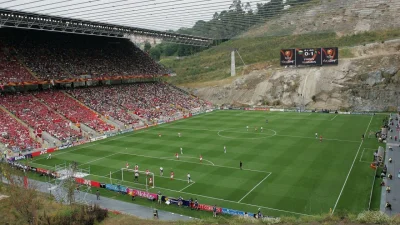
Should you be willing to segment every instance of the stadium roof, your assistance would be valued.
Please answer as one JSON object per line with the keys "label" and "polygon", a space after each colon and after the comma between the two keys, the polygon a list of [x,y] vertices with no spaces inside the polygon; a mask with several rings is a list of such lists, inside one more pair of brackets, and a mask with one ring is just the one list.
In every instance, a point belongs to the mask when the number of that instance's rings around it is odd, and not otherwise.
{"label": "stadium roof", "polygon": [[[281,24],[296,23],[296,20],[313,21],[323,18],[330,18],[340,12],[334,11],[340,9],[348,11],[344,16],[349,17],[358,17],[368,13],[372,8],[381,7],[390,7],[399,8],[398,0],[391,2],[384,0],[337,0],[331,1],[325,0],[194,0],[0,0],[0,8],[5,12],[13,12],[25,13],[25,16],[39,16],[43,19],[54,21],[63,20],[86,25],[87,32],[96,33],[104,27],[109,27],[115,30],[129,30],[128,33],[137,34],[146,31],[148,36],[160,37],[167,41],[192,44],[204,45],[211,42],[211,39],[227,39],[235,37],[250,27],[259,23],[263,23],[268,19],[274,18],[279,21],[281,13],[286,12],[294,13],[289,8],[299,9],[300,14],[293,18],[282,18]],[[0,26],[6,18],[14,26],[19,22],[11,17],[4,18],[4,14]],[[305,9],[318,5],[326,7],[314,7],[310,12]],[[178,40],[171,39],[173,32]],[[98,27],[97,32],[93,31],[92,26]],[[179,28],[192,28],[191,31]],[[22,23],[29,23],[23,19]]]}
{"label": "stadium roof", "polygon": [[[2,4],[13,2],[21,2],[15,5],[16,6],[28,5],[39,2],[46,2],[46,0],[38,0],[30,2],[28,1],[9,0],[0,2],[0,27],[7,27],[42,30],[58,32],[73,33],[89,35],[123,38],[132,35],[138,35],[162,39],[165,41],[183,44],[199,46],[207,46],[212,43],[212,39],[198,36],[182,34],[145,28],[134,27],[120,24],[103,22],[96,22],[91,20],[77,19],[66,17],[49,15],[23,11],[1,8]],[[46,5],[51,5],[61,3],[59,0],[58,2],[50,0],[51,3],[43,4]],[[64,2],[71,2],[74,0],[65,0]],[[76,5],[82,4],[85,2],[73,4]],[[6,7],[10,9],[15,7]],[[95,0],[89,2],[97,2]],[[66,8],[65,11],[69,11]]]}

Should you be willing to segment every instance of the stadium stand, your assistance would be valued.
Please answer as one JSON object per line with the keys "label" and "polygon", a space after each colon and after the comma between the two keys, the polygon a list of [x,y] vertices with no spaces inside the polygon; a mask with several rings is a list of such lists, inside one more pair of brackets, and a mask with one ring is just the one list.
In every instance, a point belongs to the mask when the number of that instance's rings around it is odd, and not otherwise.
{"label": "stadium stand", "polygon": [[0,138],[0,142],[6,144],[11,150],[15,147],[21,150],[27,150],[41,147],[40,144],[30,137],[28,128],[24,126],[20,123],[14,118],[6,112],[0,109],[0,134],[1,132]]}
{"label": "stadium stand", "polygon": [[[211,105],[178,88],[162,82],[156,82],[158,76],[165,75],[168,71],[133,44],[131,40],[92,36],[4,28],[0,30],[0,90],[8,93],[0,96],[0,104],[15,116],[29,126],[37,137],[41,137],[42,132],[46,132],[63,143],[68,140],[76,140],[93,135],[100,135],[108,131],[116,131],[124,128],[144,126],[146,122],[168,121],[181,118]],[[0,131],[4,133],[0,142],[24,149],[39,148],[40,144],[29,136],[29,130],[5,111],[0,113],[2,126]],[[140,79],[140,83],[133,83],[133,79]],[[4,84],[9,87],[4,90]],[[121,84],[123,79],[127,83]],[[76,127],[81,127],[80,132]],[[65,92],[59,89],[65,88]]]}
{"label": "stadium stand", "polygon": [[126,112],[126,109],[147,120],[155,120],[166,119],[174,116],[177,114],[207,105],[208,104],[199,99],[186,94],[164,83],[136,83],[136,84],[86,88],[84,89],[78,89],[67,91],[72,95],[93,109],[105,115],[108,115],[116,119],[129,124],[137,122],[133,117]]}
{"label": "stadium stand", "polygon": [[34,129],[36,134],[40,135],[42,131],[46,131],[54,137],[61,141],[79,138],[81,136],[79,132],[70,128],[69,122],[53,111],[49,109],[42,103],[30,94],[16,94],[12,95],[8,95],[0,99],[0,103],[11,112],[26,123],[32,128]]}
{"label": "stadium stand", "polygon": [[114,127],[101,120],[97,114],[90,110],[73,99],[61,91],[45,91],[43,92],[38,92],[33,95],[38,98],[42,100],[49,106],[54,110],[61,114],[72,122],[75,123],[82,123],[86,125],[96,131],[102,133],[106,131],[114,130]]}
{"label": "stadium stand", "polygon": [[94,110],[98,112],[107,117],[110,117],[114,119],[122,122],[127,125],[131,125],[138,124],[139,119],[135,117],[131,114],[124,108],[120,104],[126,100],[127,94],[122,92],[120,86],[112,86],[108,87],[98,87],[69,90],[68,93]]}
{"label": "stadium stand", "polygon": [[31,81],[36,80],[26,68],[18,62],[18,61],[11,53],[8,48],[7,48],[0,43],[0,83],[5,82],[14,82]]}
{"label": "stadium stand", "polygon": [[95,37],[83,35],[64,34],[48,32],[45,36],[41,31],[33,31],[2,29],[0,35],[5,36],[5,44],[9,47],[15,49],[17,55],[36,75],[41,80],[60,80],[70,78],[81,78],[82,75],[94,78],[119,76],[142,75],[152,76],[165,74],[167,71],[149,57],[146,53],[142,51],[127,39],[112,39],[104,37]]}

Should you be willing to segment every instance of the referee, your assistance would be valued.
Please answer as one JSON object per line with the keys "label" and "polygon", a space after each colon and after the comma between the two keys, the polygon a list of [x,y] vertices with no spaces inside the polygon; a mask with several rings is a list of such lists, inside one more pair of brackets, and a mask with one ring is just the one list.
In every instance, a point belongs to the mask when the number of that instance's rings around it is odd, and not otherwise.
{"label": "referee", "polygon": [[242,161],[240,161],[240,168],[242,171]]}

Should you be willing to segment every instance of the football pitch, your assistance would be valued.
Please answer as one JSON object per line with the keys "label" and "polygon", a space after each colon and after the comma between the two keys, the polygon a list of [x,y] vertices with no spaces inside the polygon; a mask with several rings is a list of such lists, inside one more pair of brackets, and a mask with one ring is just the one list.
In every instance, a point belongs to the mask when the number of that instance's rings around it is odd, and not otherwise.
{"label": "football pitch", "polygon": [[[161,191],[163,195],[172,197],[197,198],[200,203],[256,213],[259,207],[265,215],[275,216],[294,215],[310,215],[324,213],[329,213],[330,209],[357,212],[368,209],[375,171],[369,168],[369,163],[373,158],[372,152],[379,146],[375,138],[360,140],[362,135],[379,129],[385,115],[344,115],[313,113],[267,112],[231,110],[229,111],[216,111],[186,119],[145,129],[68,149],[55,152],[50,160],[43,156],[34,159],[30,165],[51,169],[57,164],[76,162],[81,168],[90,166],[90,175],[84,178],[101,182],[119,184],[140,189],[145,189],[143,173],[139,178],[139,182],[133,182],[133,173],[124,172],[124,181],[121,180],[121,169],[128,163],[132,169],[136,163],[141,171],[148,169],[155,174],[155,188],[148,190],[153,192]],[[187,173],[191,173],[192,183],[187,182]],[[172,170],[176,178],[171,181],[169,175]],[[164,167],[164,175],[160,176],[159,167]],[[239,161],[243,161],[243,170],[239,168]],[[179,160],[175,159],[175,153],[179,153]],[[322,142],[318,139],[320,135],[324,136]],[[198,160],[201,154],[204,161]],[[180,154],[181,146],[184,154]],[[226,145],[227,152],[223,153]]]}

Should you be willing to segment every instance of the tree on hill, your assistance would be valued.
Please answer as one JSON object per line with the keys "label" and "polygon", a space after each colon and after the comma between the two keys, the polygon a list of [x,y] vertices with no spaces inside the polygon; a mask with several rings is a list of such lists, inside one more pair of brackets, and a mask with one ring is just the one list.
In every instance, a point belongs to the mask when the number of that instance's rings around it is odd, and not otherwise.
{"label": "tree on hill", "polygon": [[[252,8],[251,2],[243,2],[240,0],[233,0],[229,8],[220,12],[215,12],[211,20],[207,21],[199,20],[190,28],[181,28],[176,31],[168,31],[171,32],[175,32],[183,34],[207,37],[211,37],[215,40],[213,44],[217,45],[246,31],[251,27],[255,25],[263,22],[282,13],[285,5],[296,5],[303,4],[312,0],[287,0],[284,4],[283,0],[271,0],[266,3],[258,3]],[[152,50],[153,54],[150,54],[154,59],[159,60],[161,56],[171,56],[175,55],[180,56],[186,56],[203,50],[208,48],[174,44],[170,44],[164,43],[153,48],[158,48],[158,50]],[[145,51],[147,49],[145,44]],[[152,47],[150,46],[148,50]]]}
{"label": "tree on hill", "polygon": [[146,41],[144,47],[144,51],[148,53],[150,50],[152,46],[151,45],[148,41]]}

